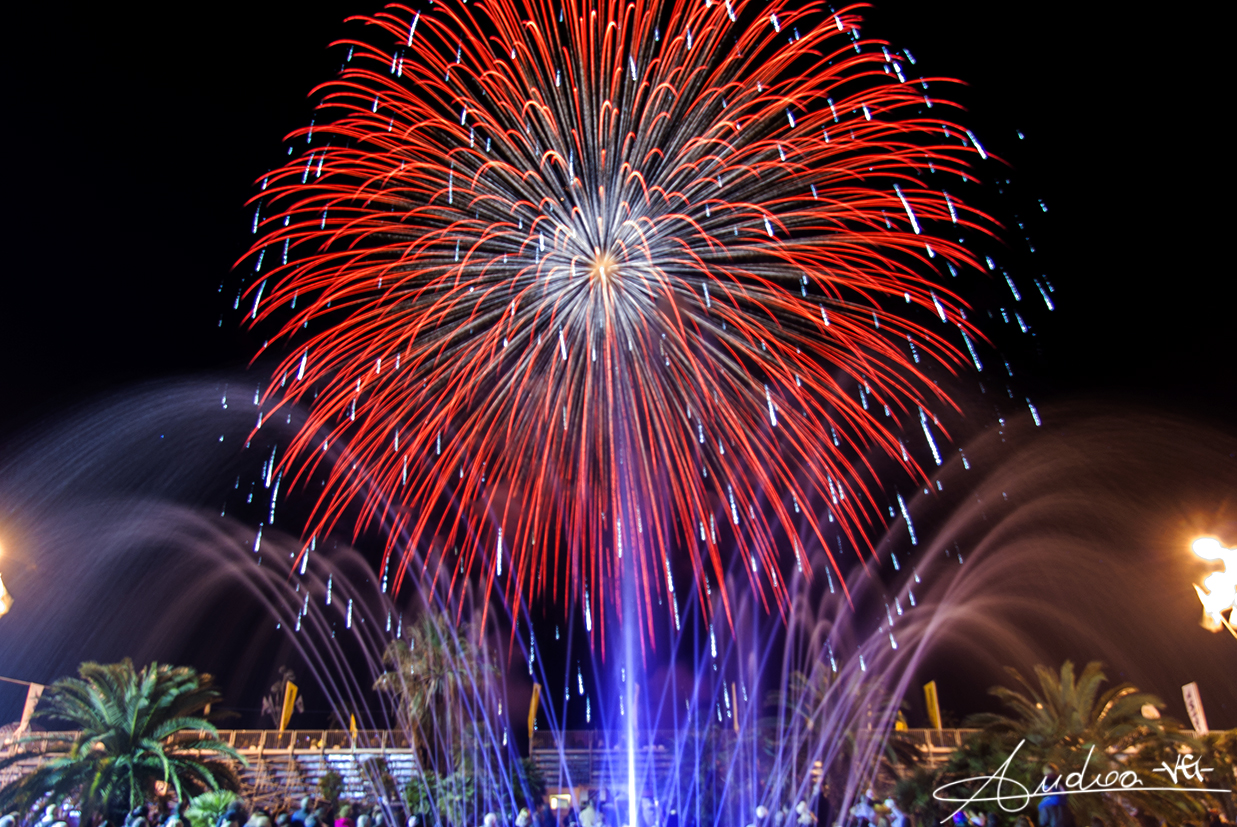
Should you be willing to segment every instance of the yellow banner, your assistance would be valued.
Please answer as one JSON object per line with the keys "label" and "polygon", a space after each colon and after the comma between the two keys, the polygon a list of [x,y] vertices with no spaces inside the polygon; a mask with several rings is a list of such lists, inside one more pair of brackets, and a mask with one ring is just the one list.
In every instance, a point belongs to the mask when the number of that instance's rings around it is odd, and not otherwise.
{"label": "yellow banner", "polygon": [[928,714],[931,723],[934,729],[938,730],[942,729],[939,701],[935,681],[932,681],[924,685],[924,691]]}
{"label": "yellow banner", "polygon": [[280,733],[284,732],[290,720],[294,707],[298,691],[297,686],[289,681],[286,685],[284,698],[280,720],[279,731]]}
{"label": "yellow banner", "polygon": [[539,700],[541,692],[541,685],[534,683],[533,688],[528,717],[528,728],[530,744],[530,755],[531,753],[531,744],[535,725],[536,717],[539,706]]}

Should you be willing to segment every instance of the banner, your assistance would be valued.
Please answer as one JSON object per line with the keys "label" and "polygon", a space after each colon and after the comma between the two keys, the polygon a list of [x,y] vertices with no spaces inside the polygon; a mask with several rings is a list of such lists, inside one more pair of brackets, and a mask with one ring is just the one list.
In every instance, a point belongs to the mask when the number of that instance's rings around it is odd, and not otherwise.
{"label": "banner", "polygon": [[1183,696],[1189,717],[1196,734],[1205,736],[1209,731],[1197,683],[1192,682],[1182,687]]}
{"label": "banner", "polygon": [[542,686],[538,683],[534,683],[533,688],[528,717],[528,727],[530,746],[530,754],[531,756],[532,742],[537,712],[539,707],[539,702]]}
{"label": "banner", "polygon": [[349,730],[353,746],[355,747],[358,735],[358,731],[355,714],[350,714],[350,725]]}
{"label": "banner", "polygon": [[286,728],[294,709],[298,691],[298,687],[289,680],[285,687],[285,694],[283,703],[278,731],[282,734]]}
{"label": "banner", "polygon": [[935,681],[932,681],[924,685],[924,691],[928,715],[933,728],[937,730],[942,729],[941,718],[939,703]]}
{"label": "banner", "polygon": [[16,738],[20,738],[25,734],[32,716],[44,690],[45,686],[35,683],[30,683],[28,689],[27,698],[25,704],[19,726],[14,736]]}

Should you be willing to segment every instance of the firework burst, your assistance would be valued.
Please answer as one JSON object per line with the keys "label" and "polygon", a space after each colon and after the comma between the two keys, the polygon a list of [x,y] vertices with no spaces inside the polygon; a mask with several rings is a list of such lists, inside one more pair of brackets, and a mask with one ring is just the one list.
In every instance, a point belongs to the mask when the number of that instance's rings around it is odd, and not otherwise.
{"label": "firework burst", "polygon": [[412,567],[432,578],[476,574],[514,603],[542,595],[599,606],[623,579],[636,587],[640,623],[650,632],[658,599],[675,600],[674,571],[722,584],[726,559],[736,553],[765,606],[785,605],[785,572],[808,567],[805,545],[822,544],[828,519],[858,543],[872,507],[869,455],[884,454],[922,478],[896,435],[949,401],[918,367],[920,358],[955,367],[975,334],[939,273],[975,262],[957,242],[958,224],[982,232],[989,222],[922,178],[962,181],[979,144],[966,141],[904,57],[860,36],[858,14],[812,2],[532,0],[447,1],[417,9],[395,5],[364,21],[377,36],[342,42],[349,55],[340,77],[322,86],[316,125],[294,134],[305,152],[263,179],[254,214],[252,320],[279,313],[287,354],[266,395],[277,406],[307,401],[311,413],[281,461],[300,483],[325,478],[308,532],[327,533],[353,506],[357,530],[376,524],[386,533],[396,589]]}

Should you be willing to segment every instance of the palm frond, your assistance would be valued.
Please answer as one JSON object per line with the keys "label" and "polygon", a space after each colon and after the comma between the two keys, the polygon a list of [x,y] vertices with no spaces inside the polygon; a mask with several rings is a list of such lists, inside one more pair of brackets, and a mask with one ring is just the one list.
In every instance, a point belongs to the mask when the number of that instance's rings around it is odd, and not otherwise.
{"label": "palm frond", "polygon": [[[218,731],[199,714],[206,704],[220,698],[209,675],[200,675],[191,668],[152,663],[136,671],[129,659],[114,664],[82,663],[77,677],[63,678],[48,688],[37,716],[70,721],[81,731],[75,742],[49,751],[49,759],[38,769],[0,789],[0,808],[11,808],[49,796],[51,800],[75,797],[86,816],[137,806],[153,793],[155,781],[166,781],[183,797],[186,790],[211,789],[232,781],[236,774],[227,768],[226,761],[244,761],[232,747],[214,738]],[[194,739],[176,744],[174,735],[184,732],[194,732]]]}

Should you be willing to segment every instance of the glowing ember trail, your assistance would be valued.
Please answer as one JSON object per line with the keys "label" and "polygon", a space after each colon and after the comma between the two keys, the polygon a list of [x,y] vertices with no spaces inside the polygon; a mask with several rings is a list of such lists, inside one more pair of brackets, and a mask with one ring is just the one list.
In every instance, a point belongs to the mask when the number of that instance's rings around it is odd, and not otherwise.
{"label": "glowing ember trail", "polygon": [[[591,590],[623,614],[619,575],[634,582],[639,621],[650,634],[658,600],[673,599],[672,568],[723,584],[726,559],[737,553],[764,606],[785,606],[787,572],[809,567],[803,547],[824,543],[825,508],[857,548],[865,544],[859,527],[876,513],[862,456],[881,452],[921,479],[924,475],[900,449],[897,433],[950,401],[920,372],[919,358],[961,367],[975,331],[939,273],[977,263],[955,240],[960,227],[986,233],[990,220],[920,179],[928,170],[956,184],[980,150],[943,116],[948,102],[924,96],[930,80],[906,76],[912,64],[860,35],[858,14],[813,3],[647,2],[447,1],[414,8],[396,5],[365,21],[374,41],[350,40],[343,74],[322,87],[316,124],[291,137],[305,152],[265,177],[254,201],[257,241],[245,260],[268,267],[250,288],[255,324],[277,314],[287,354],[266,393],[267,407],[304,402],[312,412],[277,467],[321,495],[305,535],[323,535],[343,519],[384,530],[396,562],[393,589],[410,573],[451,581],[477,575],[512,602],[543,595],[576,603]],[[701,610],[714,611],[701,587]]]}

